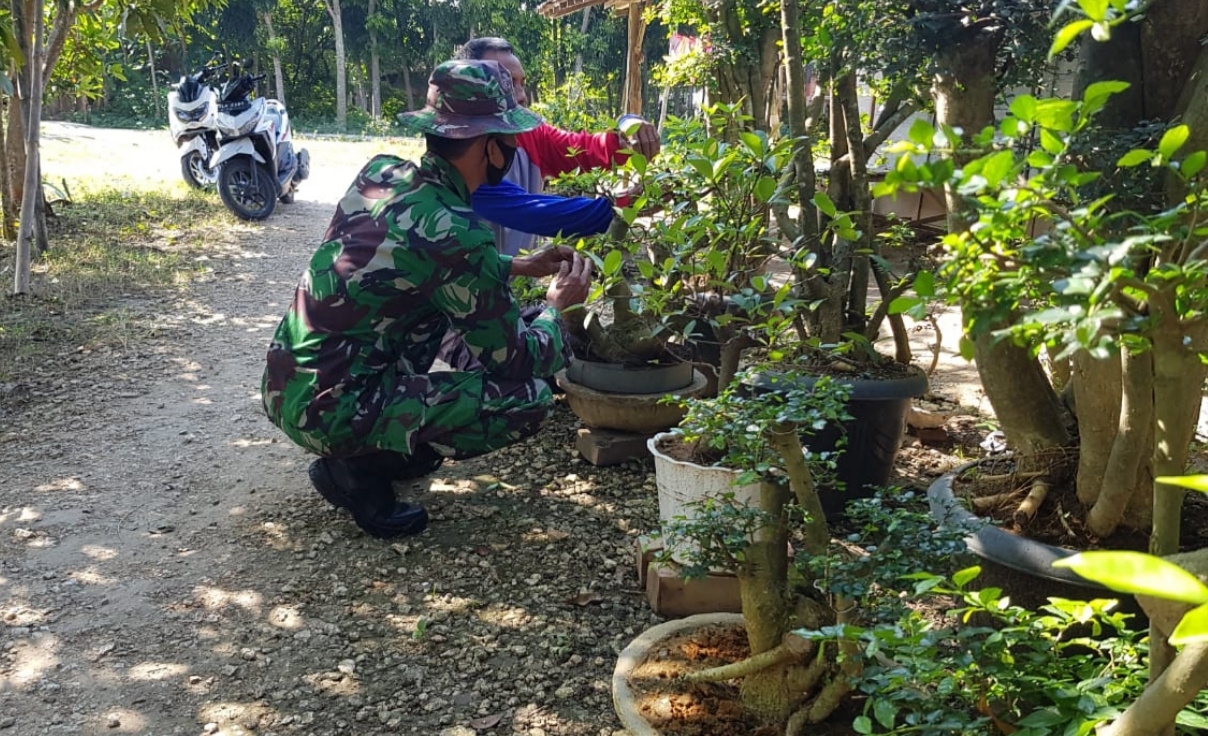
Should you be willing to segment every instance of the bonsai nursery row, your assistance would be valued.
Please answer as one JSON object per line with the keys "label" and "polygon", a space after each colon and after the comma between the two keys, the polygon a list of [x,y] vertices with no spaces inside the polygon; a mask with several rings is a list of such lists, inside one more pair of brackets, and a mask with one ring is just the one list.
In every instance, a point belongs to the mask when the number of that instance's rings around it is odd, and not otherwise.
{"label": "bonsai nursery row", "polygon": [[[631,733],[805,733],[810,724],[840,724],[856,733],[1167,733],[1206,727],[1208,568],[1200,552],[1177,554],[1185,489],[1202,490],[1203,479],[1186,476],[1205,376],[1207,270],[1204,218],[1208,129],[1187,106],[1172,123],[1120,131],[1131,85],[1117,80],[1082,80],[1071,97],[1014,94],[987,126],[947,124],[954,108],[939,106],[936,122],[915,116],[895,138],[877,124],[869,131],[842,91],[857,75],[832,68],[827,106],[813,105],[790,86],[787,134],[761,129],[739,103],[713,105],[702,120],[669,120],[664,153],[651,162],[635,154],[619,172],[584,174],[560,182],[564,190],[616,189],[615,175],[640,192],[607,235],[576,245],[596,260],[600,276],[588,308],[571,320],[577,367],[558,378],[588,431],[609,432],[655,454],[662,523],[653,560],[695,580],[732,576],[740,617],[670,623],[639,638],[618,664],[613,695]],[[885,492],[911,399],[926,393],[927,381],[908,346],[905,317],[926,322],[942,306],[961,310],[960,353],[975,361],[1007,447],[989,465],[974,463],[935,485],[930,516],[899,493]],[[1082,586],[1087,602],[1057,598],[1025,608],[988,584],[968,552],[991,556],[990,531],[1021,540],[1053,514],[1088,551],[1057,543],[1010,553],[997,563]],[[675,640],[698,635],[713,642],[738,625],[745,649],[732,657],[674,671],[652,665]],[[1078,4],[1085,17],[1056,28],[1046,45],[1054,56],[1083,35],[1090,45],[1134,18],[1107,2]],[[946,201],[948,231],[929,243],[925,229],[873,213],[875,203],[926,193]],[[665,704],[729,694],[739,706],[701,727],[693,710]],[[971,95],[968,79],[936,85],[937,95]],[[1110,598],[1134,596],[1145,616],[1124,615]],[[800,41],[785,33],[786,64],[800,59]],[[906,119],[901,102],[882,122],[892,130]],[[1156,557],[1135,548],[1139,533]]]}

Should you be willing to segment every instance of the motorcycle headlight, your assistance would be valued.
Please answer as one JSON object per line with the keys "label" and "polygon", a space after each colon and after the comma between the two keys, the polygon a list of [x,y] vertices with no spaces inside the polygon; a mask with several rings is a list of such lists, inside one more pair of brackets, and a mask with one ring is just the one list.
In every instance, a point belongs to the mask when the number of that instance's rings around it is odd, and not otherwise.
{"label": "motorcycle headlight", "polygon": [[239,136],[247,135],[253,131],[258,121],[258,116],[253,115],[237,129],[236,135]]}
{"label": "motorcycle headlight", "polygon": [[176,117],[183,122],[197,122],[204,118],[208,111],[205,105],[191,110],[185,110],[179,109],[175,111]]}

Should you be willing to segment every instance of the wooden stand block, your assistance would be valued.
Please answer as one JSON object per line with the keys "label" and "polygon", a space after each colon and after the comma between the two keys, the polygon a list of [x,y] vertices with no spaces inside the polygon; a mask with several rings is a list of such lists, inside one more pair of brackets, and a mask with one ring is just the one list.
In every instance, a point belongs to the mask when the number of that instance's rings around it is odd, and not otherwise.
{"label": "wooden stand block", "polygon": [[737,577],[723,573],[712,573],[703,578],[688,580],[683,579],[680,567],[672,562],[658,562],[654,558],[662,548],[661,542],[643,536],[638,538],[636,559],[640,583],[646,590],[648,600],[653,610],[660,615],[670,618],[677,618],[700,613],[722,612],[741,613],[741,594]]}
{"label": "wooden stand block", "polygon": [[576,448],[582,457],[594,466],[607,466],[619,464],[629,459],[648,456],[647,441],[652,435],[641,434],[589,427],[584,427],[577,430]]}

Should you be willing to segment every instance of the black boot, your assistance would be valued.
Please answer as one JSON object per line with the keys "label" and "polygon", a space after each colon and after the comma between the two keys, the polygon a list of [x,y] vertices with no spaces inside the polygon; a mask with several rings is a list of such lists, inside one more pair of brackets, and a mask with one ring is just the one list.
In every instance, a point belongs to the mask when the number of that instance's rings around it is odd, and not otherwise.
{"label": "black boot", "polygon": [[371,536],[388,539],[404,535],[418,534],[426,528],[428,517],[427,511],[422,506],[396,500],[393,490],[391,475],[382,472],[381,459],[376,456],[341,459],[319,458],[310,464],[309,475],[312,483],[318,492],[334,506],[349,510],[358,526]]}

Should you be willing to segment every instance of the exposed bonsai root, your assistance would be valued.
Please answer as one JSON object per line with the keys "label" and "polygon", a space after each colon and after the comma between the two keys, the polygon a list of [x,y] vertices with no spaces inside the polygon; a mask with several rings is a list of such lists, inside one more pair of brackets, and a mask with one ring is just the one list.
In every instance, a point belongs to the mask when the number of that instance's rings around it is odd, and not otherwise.
{"label": "exposed bonsai root", "polygon": [[1026,521],[1032,521],[1048,494],[1051,487],[1046,480],[1038,478],[1034,480],[1030,491],[1018,507],[1014,515],[1017,522]]}
{"label": "exposed bonsai root", "polygon": [[734,663],[686,674],[683,679],[689,683],[718,682],[742,678],[769,668],[803,658],[809,654],[813,647],[802,647],[801,642],[813,643],[790,635],[784,643],[770,650]]}
{"label": "exposed bonsai root", "polygon": [[1014,490],[985,496],[973,497],[971,504],[974,512],[982,514],[1011,502],[1018,496],[1018,490]]}
{"label": "exposed bonsai root", "polygon": [[825,720],[839,707],[844,697],[852,691],[852,687],[849,677],[845,674],[839,674],[825,685],[806,709],[805,721],[811,724],[820,723]]}

